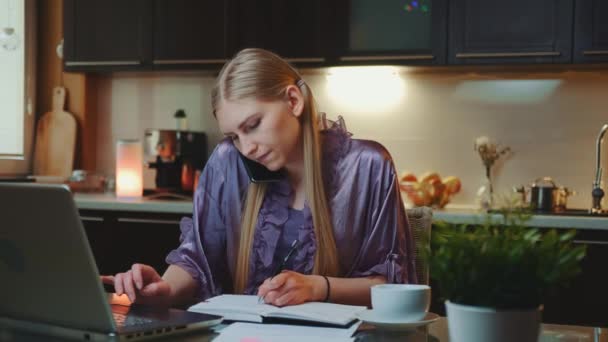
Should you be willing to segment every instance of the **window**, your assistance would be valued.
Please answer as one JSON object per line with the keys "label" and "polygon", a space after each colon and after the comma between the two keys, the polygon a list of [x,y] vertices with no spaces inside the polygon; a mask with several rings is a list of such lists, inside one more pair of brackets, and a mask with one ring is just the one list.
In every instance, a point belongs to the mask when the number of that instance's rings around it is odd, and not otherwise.
{"label": "window", "polygon": [[32,152],[33,124],[34,120],[33,115],[33,53],[35,26],[33,12],[33,0],[0,0],[0,174],[24,174],[29,172]]}

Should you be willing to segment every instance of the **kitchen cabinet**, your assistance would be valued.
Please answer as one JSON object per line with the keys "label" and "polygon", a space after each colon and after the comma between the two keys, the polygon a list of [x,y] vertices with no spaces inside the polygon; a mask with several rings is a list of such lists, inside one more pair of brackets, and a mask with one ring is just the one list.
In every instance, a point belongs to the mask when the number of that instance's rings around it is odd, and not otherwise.
{"label": "kitchen cabinet", "polygon": [[535,1],[519,0],[451,0],[449,6],[449,18],[448,63],[453,64],[505,64],[528,63],[571,63],[573,15],[573,0],[539,0]]}
{"label": "kitchen cabinet", "polygon": [[156,66],[177,65],[204,65],[223,64],[227,59],[227,30],[225,20],[225,13],[227,9],[227,1],[173,0],[154,0],[154,6],[153,31],[154,51],[152,63]]}
{"label": "kitchen cabinet", "polygon": [[80,215],[100,274],[114,274],[128,270],[135,263],[143,263],[153,266],[161,275],[168,266],[165,262],[165,258],[169,252],[179,246],[180,229],[179,224],[182,217],[191,216],[191,214],[164,214],[141,212],[113,211],[96,210],[80,210]]}
{"label": "kitchen cabinet", "polygon": [[585,63],[608,62],[608,23],[605,19],[608,15],[608,2],[604,0],[575,0],[574,37],[574,45],[573,58],[575,63]]}
{"label": "kitchen cabinet", "polygon": [[219,68],[228,58],[227,31],[225,16],[228,9],[229,0],[208,1],[188,0],[138,0],[128,1],[112,0],[106,1],[84,0],[64,0],[64,67],[66,71],[110,71],[133,70],[156,70],[194,68]]}
{"label": "kitchen cabinet", "polygon": [[364,0],[338,0],[335,17],[337,27],[336,34],[336,52],[337,62],[341,64],[368,63],[416,64],[445,64],[446,46],[447,0],[415,0],[401,1],[391,0],[379,2]]}
{"label": "kitchen cabinet", "polygon": [[128,70],[140,67],[144,64],[149,46],[147,39],[149,28],[146,14],[148,10],[148,1],[142,0],[123,1],[119,0],[96,1],[90,0],[64,0],[64,68],[70,71],[111,69],[116,70]]}
{"label": "kitchen cabinet", "polygon": [[234,25],[235,35],[236,52],[241,49],[251,47],[265,48],[274,52],[294,63],[303,64],[322,64],[325,59],[329,41],[327,37],[331,29],[328,25],[329,5],[326,1],[320,0],[298,1],[271,0],[259,1],[242,1],[235,1],[234,11],[228,20],[230,25]]}
{"label": "kitchen cabinet", "polygon": [[606,307],[608,307],[608,275],[605,264],[608,259],[608,230],[578,230],[574,243],[587,246],[587,253],[581,264],[581,272],[572,282],[569,286],[549,295],[544,305],[543,321],[547,323],[595,326],[608,326],[608,318],[605,314]]}
{"label": "kitchen cabinet", "polygon": [[540,0],[531,2],[524,0],[387,0],[379,3],[367,0],[338,0],[329,2],[321,0],[299,1],[270,0],[260,1],[232,0],[207,1],[191,0],[138,0],[126,1],[64,0],[64,66],[66,71],[97,71],[195,69],[218,69],[229,58],[242,48],[259,47],[271,50],[300,66],[380,64],[425,65],[469,64],[580,63],[608,61],[608,24],[601,20],[608,14],[608,2],[600,0]]}

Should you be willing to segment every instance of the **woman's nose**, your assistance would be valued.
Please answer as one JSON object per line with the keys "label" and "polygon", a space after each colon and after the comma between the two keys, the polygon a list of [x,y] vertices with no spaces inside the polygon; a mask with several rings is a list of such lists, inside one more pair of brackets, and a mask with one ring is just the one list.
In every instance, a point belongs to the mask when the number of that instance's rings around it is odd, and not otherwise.
{"label": "woman's nose", "polygon": [[241,139],[241,141],[242,153],[247,157],[251,159],[254,159],[255,153],[257,150],[257,146],[254,142],[249,139]]}

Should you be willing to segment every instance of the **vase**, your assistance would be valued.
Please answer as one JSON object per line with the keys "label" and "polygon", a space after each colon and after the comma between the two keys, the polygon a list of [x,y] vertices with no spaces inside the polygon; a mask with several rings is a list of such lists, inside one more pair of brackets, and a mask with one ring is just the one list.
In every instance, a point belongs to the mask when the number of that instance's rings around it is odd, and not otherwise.
{"label": "vase", "polygon": [[542,305],[535,309],[525,310],[498,310],[493,308],[463,305],[446,301],[449,338],[450,342],[510,342],[514,341],[521,342],[537,342],[540,330]]}
{"label": "vase", "polygon": [[493,187],[490,179],[486,178],[478,190],[476,196],[477,203],[479,207],[482,211],[489,211],[493,206]]}

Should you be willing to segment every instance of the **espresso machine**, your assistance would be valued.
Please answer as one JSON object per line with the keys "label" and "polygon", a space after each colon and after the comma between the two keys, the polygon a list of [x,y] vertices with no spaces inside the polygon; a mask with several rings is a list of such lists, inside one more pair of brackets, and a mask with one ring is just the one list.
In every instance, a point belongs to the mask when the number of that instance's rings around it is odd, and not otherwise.
{"label": "espresso machine", "polygon": [[204,167],[207,159],[207,138],[204,132],[190,131],[186,129],[184,110],[178,110],[175,115],[177,122],[177,129],[173,130],[163,129],[146,129],[144,140],[144,157],[149,168],[156,170],[155,179],[155,189],[145,190],[144,195],[151,197],[162,197],[189,198],[193,193],[198,182],[198,178]]}

